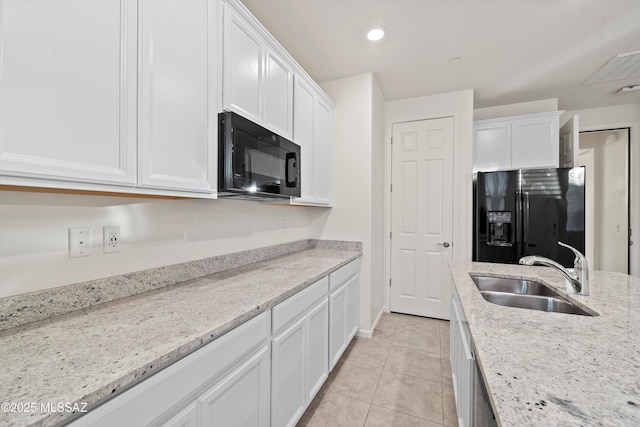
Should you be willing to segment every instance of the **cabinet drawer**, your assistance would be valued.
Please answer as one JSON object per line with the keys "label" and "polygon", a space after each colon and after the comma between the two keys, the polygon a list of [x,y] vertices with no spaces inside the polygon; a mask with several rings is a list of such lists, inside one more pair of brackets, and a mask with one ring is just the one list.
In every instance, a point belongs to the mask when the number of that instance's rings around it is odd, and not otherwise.
{"label": "cabinet drawer", "polygon": [[275,306],[272,311],[272,330],[274,335],[279,333],[282,329],[309,309],[314,304],[322,299],[327,297],[328,293],[328,289],[329,277],[324,277],[317,282]]}
{"label": "cabinet drawer", "polygon": [[330,274],[329,279],[330,286],[330,290],[333,291],[339,287],[347,282],[352,277],[359,273],[360,263],[360,259],[357,259],[344,266]]}
{"label": "cabinet drawer", "polygon": [[265,312],[234,329],[207,345],[166,368],[75,421],[71,426],[75,427],[86,426],[143,425],[157,422],[169,414],[173,414],[194,392],[209,384],[246,359],[254,349],[267,344],[269,323],[269,313]]}

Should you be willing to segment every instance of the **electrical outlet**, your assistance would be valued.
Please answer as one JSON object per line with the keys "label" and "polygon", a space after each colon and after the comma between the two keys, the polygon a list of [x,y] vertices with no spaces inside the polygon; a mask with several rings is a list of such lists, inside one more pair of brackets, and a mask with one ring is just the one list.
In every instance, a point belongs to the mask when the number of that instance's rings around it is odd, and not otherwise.
{"label": "electrical outlet", "polygon": [[91,227],[83,227],[81,228],[69,228],[69,257],[71,258],[82,257],[91,255]]}
{"label": "electrical outlet", "polygon": [[121,242],[121,226],[103,226],[103,253],[113,253],[122,251]]}

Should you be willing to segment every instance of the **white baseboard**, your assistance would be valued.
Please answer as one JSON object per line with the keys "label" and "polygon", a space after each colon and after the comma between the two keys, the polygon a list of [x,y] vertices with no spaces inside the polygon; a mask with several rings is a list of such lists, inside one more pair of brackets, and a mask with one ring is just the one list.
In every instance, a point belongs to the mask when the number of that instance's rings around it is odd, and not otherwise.
{"label": "white baseboard", "polygon": [[356,335],[359,337],[369,339],[373,337],[374,331],[381,318],[385,311],[383,307],[380,311],[375,320],[370,330],[359,329]]}

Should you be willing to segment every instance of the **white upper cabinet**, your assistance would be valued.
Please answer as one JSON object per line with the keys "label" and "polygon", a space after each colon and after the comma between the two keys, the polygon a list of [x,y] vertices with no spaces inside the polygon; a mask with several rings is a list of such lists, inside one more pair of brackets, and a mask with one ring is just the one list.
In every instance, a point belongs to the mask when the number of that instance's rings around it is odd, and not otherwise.
{"label": "white upper cabinet", "polygon": [[313,177],[312,183],[313,187],[313,195],[316,203],[329,205],[331,202],[332,180],[332,113],[333,109],[330,105],[319,98],[315,99],[313,111],[313,136],[314,140],[313,149],[313,167],[312,171]]}
{"label": "white upper cabinet", "polygon": [[302,162],[301,171],[302,193],[301,197],[293,199],[295,204],[300,204],[330,206],[331,202],[332,178],[332,121],[333,107],[319,91],[313,89],[313,83],[300,75],[296,75],[294,91],[294,141],[301,146],[301,158]]}
{"label": "white upper cabinet", "polygon": [[301,172],[302,196],[294,199],[293,204],[327,206],[331,205],[332,173],[332,116],[334,107],[331,101],[241,3],[236,0],[225,0],[223,55],[223,108],[237,113],[269,129],[301,146]]}
{"label": "white upper cabinet", "polygon": [[235,112],[300,145],[303,194],[297,204],[331,205],[331,117],[334,104],[239,0],[121,0],[99,1],[52,0],[0,0],[0,185],[168,196],[211,198],[217,197],[218,113],[224,109]]}
{"label": "white upper cabinet", "polygon": [[139,156],[139,185],[146,187],[209,192],[216,188],[215,175],[215,163],[217,158],[216,69],[209,64],[217,64],[217,41],[216,32],[218,28],[216,2],[205,0],[194,0],[187,2],[179,0],[140,0],[139,32],[141,43],[140,47],[138,152]]}
{"label": "white upper cabinet", "polygon": [[0,126],[0,172],[2,184],[142,194],[215,197],[217,152],[218,60],[221,3],[217,0],[66,1],[62,0],[30,1],[0,0],[1,85]]}
{"label": "white upper cabinet", "polygon": [[244,7],[236,1],[227,1],[225,4],[224,23],[223,60],[224,65],[223,78],[223,108],[233,111],[271,130],[288,139],[292,139],[293,105],[293,63],[277,52],[277,43]]}
{"label": "white upper cabinet", "polygon": [[136,179],[136,3],[128,1],[104,1],[0,0],[0,171],[3,175],[134,186]]}
{"label": "white upper cabinet", "polygon": [[473,166],[474,172],[481,171],[534,168],[557,168],[559,164],[559,116],[563,111],[553,112],[484,120],[474,122],[474,159]]}
{"label": "white upper cabinet", "polygon": [[296,201],[304,200],[313,201],[312,175],[313,163],[313,124],[314,94],[309,84],[303,79],[298,74],[295,79],[294,92],[294,118],[293,139],[296,144],[300,145],[301,149],[301,191],[302,197]]}

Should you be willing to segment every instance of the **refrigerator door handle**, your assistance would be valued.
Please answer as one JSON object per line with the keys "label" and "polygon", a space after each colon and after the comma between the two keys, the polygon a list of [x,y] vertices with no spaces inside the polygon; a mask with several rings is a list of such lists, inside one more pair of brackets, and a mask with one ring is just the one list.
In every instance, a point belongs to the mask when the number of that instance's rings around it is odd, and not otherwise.
{"label": "refrigerator door handle", "polygon": [[515,231],[514,229],[516,248],[516,260],[520,259],[523,255],[522,236],[522,195],[521,191],[516,191],[515,194]]}
{"label": "refrigerator door handle", "polygon": [[523,234],[522,243],[522,256],[528,255],[526,250],[528,245],[529,237],[530,211],[529,192],[522,192],[522,222],[523,220],[522,229]]}

